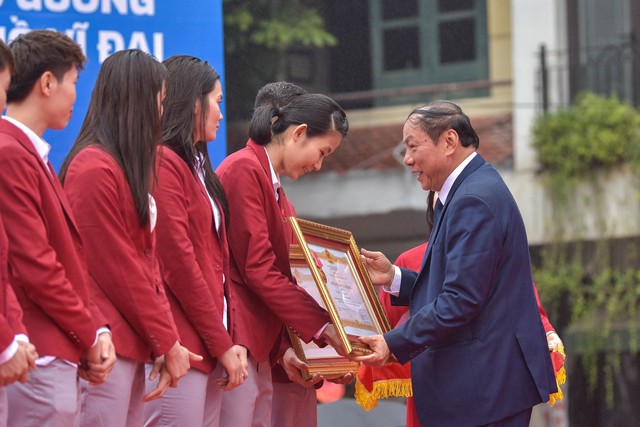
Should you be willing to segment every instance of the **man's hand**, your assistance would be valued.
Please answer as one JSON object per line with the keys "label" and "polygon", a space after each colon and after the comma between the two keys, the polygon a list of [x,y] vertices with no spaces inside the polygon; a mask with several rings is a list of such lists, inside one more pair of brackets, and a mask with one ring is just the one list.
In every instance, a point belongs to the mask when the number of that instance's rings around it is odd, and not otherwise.
{"label": "man's hand", "polygon": [[6,386],[15,382],[19,381],[23,383],[27,381],[28,377],[28,373],[31,368],[35,368],[35,360],[38,356],[33,345],[29,343],[18,342],[18,349],[11,359],[4,363],[0,364],[0,386]]}
{"label": "man's hand", "polygon": [[321,335],[321,337],[325,339],[341,356],[346,357],[347,355],[337,330],[335,326],[331,323],[329,323]]}
{"label": "man's hand", "polygon": [[114,346],[111,338],[111,334],[107,332],[102,332],[98,337],[96,344],[90,349],[86,353],[82,359],[78,372],[80,376],[88,381],[92,385],[96,385],[104,383],[115,365],[116,361],[116,355]]}
{"label": "man's hand", "polygon": [[387,259],[385,255],[380,252],[373,252],[365,249],[361,249],[361,257],[371,279],[373,286],[390,286],[395,276],[395,271],[391,262]]}
{"label": "man's hand", "polygon": [[561,348],[564,348],[564,345],[562,341],[558,335],[555,331],[551,331],[547,334],[547,338],[549,349],[552,351],[558,351],[560,347]]}
{"label": "man's hand", "polygon": [[281,364],[290,380],[304,387],[310,387],[323,380],[323,377],[318,374],[313,374],[311,379],[307,381],[302,377],[301,370],[308,368],[308,365],[298,358],[295,353],[294,349],[290,347],[285,353],[282,359]]}
{"label": "man's hand", "polygon": [[389,348],[383,336],[381,335],[360,337],[359,340],[369,346],[373,352],[372,354],[360,356],[353,356],[349,358],[354,361],[363,363],[368,366],[379,367],[387,365],[396,360]]}

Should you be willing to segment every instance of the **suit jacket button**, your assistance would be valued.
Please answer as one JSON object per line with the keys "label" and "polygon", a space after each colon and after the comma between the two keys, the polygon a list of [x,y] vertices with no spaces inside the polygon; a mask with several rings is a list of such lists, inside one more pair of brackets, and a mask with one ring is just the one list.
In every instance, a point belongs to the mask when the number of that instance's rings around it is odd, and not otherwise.
{"label": "suit jacket button", "polygon": [[144,250],[144,254],[146,257],[150,257],[151,255],[151,250],[147,248],[147,249]]}

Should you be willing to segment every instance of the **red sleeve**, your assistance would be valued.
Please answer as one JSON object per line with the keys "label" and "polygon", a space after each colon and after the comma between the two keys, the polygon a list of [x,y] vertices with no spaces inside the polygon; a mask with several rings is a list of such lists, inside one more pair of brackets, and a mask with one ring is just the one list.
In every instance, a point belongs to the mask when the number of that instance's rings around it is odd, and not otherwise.
{"label": "red sleeve", "polygon": [[213,348],[208,349],[214,358],[219,357],[233,345],[231,339],[222,322],[222,316],[217,307],[197,261],[193,245],[189,235],[189,221],[187,209],[188,201],[185,197],[183,179],[189,179],[193,177],[182,175],[173,162],[165,158],[161,163],[158,174],[158,182],[154,196],[157,202],[158,210],[157,233],[157,254],[161,261],[165,283],[179,302],[200,337],[210,337],[214,344]]}
{"label": "red sleeve", "polygon": [[9,323],[4,316],[0,315],[0,354],[13,342],[15,335]]}
{"label": "red sleeve", "polygon": [[0,168],[3,172],[0,181],[0,209],[10,245],[10,261],[12,274],[15,280],[14,285],[22,287],[27,296],[47,314],[58,326],[80,342],[79,347],[84,350],[91,348],[95,340],[97,327],[88,308],[77,293],[66,275],[64,267],[57,259],[56,251],[50,244],[45,223],[47,215],[43,210],[39,187],[43,184],[29,154],[12,155],[6,149],[0,159]]}
{"label": "red sleeve", "polygon": [[262,170],[237,162],[232,164],[219,176],[227,194],[231,215],[228,233],[228,240],[233,257],[246,285],[287,325],[292,326],[305,342],[311,341],[316,333],[330,320],[328,313],[317,304],[310,295],[277,268],[276,254],[270,241],[270,227],[267,217],[265,195],[269,193],[268,189],[262,188],[259,174],[264,174]]}
{"label": "red sleeve", "polygon": [[555,330],[551,324],[543,307],[542,306],[535,283],[533,283],[533,286],[537,304],[545,332],[555,331]]}
{"label": "red sleeve", "polygon": [[6,311],[7,317],[0,315],[0,353],[9,346],[17,334],[21,334],[28,335],[27,331],[22,322],[22,318],[23,314],[14,292],[10,284],[6,282],[5,287]]}
{"label": "red sleeve", "polygon": [[[424,243],[408,250],[400,254],[394,263],[397,266],[410,269],[414,271],[419,271],[424,257],[427,246],[427,243]],[[397,326],[402,316],[409,310],[408,306],[395,306],[391,304],[390,298],[390,294],[381,289],[379,296],[383,308],[388,317],[392,327]]]}
{"label": "red sleeve", "polygon": [[399,255],[394,264],[400,267],[407,268],[417,272],[419,272],[421,267],[428,243],[427,242],[412,248],[406,251]]}
{"label": "red sleeve", "polygon": [[119,195],[130,191],[129,187],[120,186],[117,174],[122,173],[112,161],[96,159],[96,149],[78,154],[69,167],[65,181],[65,189],[69,197],[84,244],[90,274],[100,288],[120,313],[139,335],[145,339],[157,355],[164,355],[179,339],[173,319],[164,308],[168,306],[164,293],[155,288],[160,285],[159,278],[149,277],[140,262],[141,255],[130,235],[132,231],[127,228]]}
{"label": "red sleeve", "polygon": [[7,307],[7,320],[15,335],[16,334],[21,334],[28,335],[27,330],[22,321],[23,316],[23,312],[14,292],[13,288],[7,283],[6,293]]}

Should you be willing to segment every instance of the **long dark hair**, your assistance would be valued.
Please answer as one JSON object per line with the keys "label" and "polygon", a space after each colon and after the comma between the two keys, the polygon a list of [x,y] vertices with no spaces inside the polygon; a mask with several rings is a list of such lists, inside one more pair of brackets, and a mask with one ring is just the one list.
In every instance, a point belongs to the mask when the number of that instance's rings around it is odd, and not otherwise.
{"label": "long dark hair", "polygon": [[292,125],[307,124],[307,136],[311,137],[325,134],[332,131],[338,132],[343,136],[347,136],[349,125],[345,112],[333,99],[321,94],[301,94],[282,107],[270,103],[264,104],[256,109],[251,120],[249,131],[249,137],[258,144],[263,146],[269,144],[273,138],[282,134]]}
{"label": "long dark hair", "polygon": [[[162,137],[163,143],[177,154],[189,167],[194,177],[198,179],[197,171],[198,153],[202,156],[205,175],[205,186],[211,196],[221,204],[227,223],[229,219],[228,205],[226,194],[212,167],[205,140],[195,141],[196,133],[205,138],[205,123],[210,109],[208,95],[214,88],[220,77],[213,67],[205,61],[192,56],[184,55],[177,55],[163,61],[167,71],[166,78],[166,96],[164,102],[164,113],[162,121]],[[196,132],[196,118],[194,112],[195,106],[198,99],[201,105],[200,114],[200,129]]]}
{"label": "long dark hair", "polygon": [[156,149],[161,140],[161,122],[158,101],[158,96],[161,91],[165,75],[165,66],[147,53],[137,49],[118,51],[107,58],[101,66],[91,98],[88,110],[78,136],[62,166],[60,175],[63,182],[71,161],[83,148],[94,145],[100,146],[113,156],[122,168],[129,183],[141,225],[147,225],[149,221],[149,195],[152,181],[155,177],[155,163]]}

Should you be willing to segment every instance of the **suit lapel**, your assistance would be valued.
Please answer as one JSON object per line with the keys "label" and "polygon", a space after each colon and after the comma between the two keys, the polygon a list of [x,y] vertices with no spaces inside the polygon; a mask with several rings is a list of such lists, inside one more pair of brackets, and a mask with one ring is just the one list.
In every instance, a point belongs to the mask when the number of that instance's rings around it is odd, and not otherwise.
{"label": "suit lapel", "polygon": [[36,162],[43,172],[49,181],[62,207],[62,209],[71,227],[78,236],[79,234],[77,227],[73,218],[72,211],[60,182],[53,168],[45,165],[30,139],[18,128],[7,120],[0,120],[0,131],[4,131],[15,138],[20,145],[35,158]]}
{"label": "suit lapel", "polygon": [[478,153],[464,169],[454,182],[450,191],[447,197],[447,200],[442,209],[442,212],[436,224],[435,222],[429,238],[430,243],[423,259],[419,276],[422,276],[425,265],[431,253],[431,249],[434,245],[431,243],[436,241],[441,225],[446,214],[447,208],[454,194],[464,180],[483,165],[486,161],[479,154]]}
{"label": "suit lapel", "polygon": [[264,146],[262,146],[249,139],[247,146],[251,148],[254,152],[267,177],[270,183],[271,181],[271,169],[269,164],[269,160]]}

